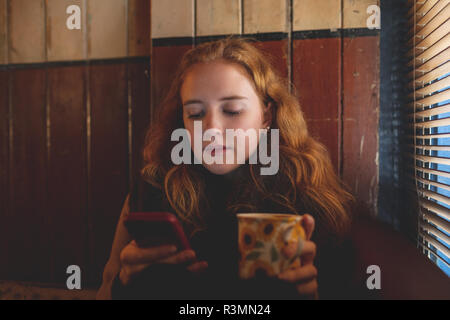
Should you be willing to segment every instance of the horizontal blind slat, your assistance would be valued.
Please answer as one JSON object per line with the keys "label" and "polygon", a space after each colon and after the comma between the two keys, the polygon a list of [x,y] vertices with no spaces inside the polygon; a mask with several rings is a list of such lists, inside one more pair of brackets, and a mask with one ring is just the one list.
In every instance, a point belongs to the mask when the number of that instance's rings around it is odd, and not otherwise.
{"label": "horizontal blind slat", "polygon": [[446,256],[447,259],[450,259],[450,250],[438,241],[434,239],[424,232],[422,231],[421,230],[420,234],[426,241],[430,243],[435,247],[442,252],[442,254]]}
{"label": "horizontal blind slat", "polygon": [[424,243],[418,242],[418,243],[422,249],[426,250],[428,252],[436,258],[449,267],[450,267],[450,265],[446,262],[444,258],[440,256],[436,253],[430,248],[425,245]]}
{"label": "horizontal blind slat", "polygon": [[[416,98],[417,100],[417,97],[422,98],[427,95],[431,94],[444,89],[450,86],[450,76],[448,76],[435,82],[422,88],[417,89],[415,90]],[[414,97],[414,92],[412,92],[409,96],[412,100]]]}
{"label": "horizontal blind slat", "polygon": [[[450,125],[450,117],[446,118],[433,120],[429,120],[421,122],[416,122],[415,125],[416,128],[431,128]],[[450,89],[449,92],[450,94]]]}
{"label": "horizontal blind slat", "polygon": [[421,171],[428,174],[431,174],[447,178],[450,178],[450,173],[448,173],[448,172],[435,169],[423,168],[424,167],[415,166],[414,169],[418,171]]}
{"label": "horizontal blind slat", "polygon": [[422,218],[427,220],[431,222],[443,230],[448,233],[450,233],[450,222],[439,216],[429,211],[421,210],[422,216]]}
{"label": "horizontal blind slat", "polygon": [[431,33],[425,38],[417,43],[416,43],[415,47],[411,47],[406,56],[410,59],[413,59],[414,55],[420,55],[426,50],[430,48],[440,41],[449,34],[450,26],[450,20],[448,20]]}
{"label": "horizontal blind slat", "polygon": [[450,198],[435,192],[431,191],[432,190],[427,190],[423,188],[418,187],[417,190],[421,195],[423,197],[428,197],[446,204],[446,205],[450,205]]}
{"label": "horizontal blind slat", "polygon": [[450,103],[444,105],[420,111],[417,111],[408,115],[411,116],[411,117],[415,115],[416,117],[417,118],[430,117],[441,114],[450,112]]}
{"label": "horizontal blind slat", "polygon": [[450,0],[443,0],[439,1],[433,1],[429,3],[430,6],[433,2],[434,3],[431,7],[427,6],[424,8],[425,10],[429,8],[429,10],[428,11],[424,13],[423,17],[418,20],[418,22],[416,19],[416,26],[420,28],[426,25],[441,11],[450,3]]}
{"label": "horizontal blind slat", "polygon": [[450,244],[450,237],[435,227],[425,222],[420,223],[420,225],[424,230],[431,234],[432,234],[438,238],[439,238],[440,242],[442,242],[445,246],[449,246]]}
{"label": "horizontal blind slat", "polygon": [[415,147],[417,149],[429,151],[450,151],[450,145],[440,145],[436,146],[432,145],[411,145],[411,147]]}
{"label": "horizontal blind slat", "polygon": [[419,201],[420,205],[424,208],[429,209],[427,210],[431,211],[447,220],[450,220],[450,210],[447,208],[432,201],[428,200],[424,198],[420,198]]}
{"label": "horizontal blind slat", "polygon": [[423,64],[421,65],[416,66],[416,76],[420,76],[432,70],[449,61],[450,53],[450,48],[447,48]]}
{"label": "horizontal blind slat", "polygon": [[410,87],[424,86],[424,85],[433,81],[437,79],[450,72],[450,62],[446,62],[446,63],[418,77],[410,82]]}
{"label": "horizontal blind slat", "polygon": [[446,189],[444,190],[450,191],[450,185],[445,184],[435,181],[434,181],[427,179],[417,177],[416,180],[424,184],[433,186],[439,188]]}
{"label": "horizontal blind slat", "polygon": [[431,134],[425,134],[413,136],[411,135],[406,137],[411,138],[421,139],[424,140],[435,139],[450,138],[450,133],[435,133]]}
{"label": "horizontal blind slat", "polygon": [[430,34],[446,21],[450,15],[450,7],[448,4],[447,6],[439,12],[424,26],[420,30],[416,30],[415,36],[411,37],[409,41],[408,40],[408,45],[412,47],[414,43],[415,40],[417,44],[421,39],[423,39]]}

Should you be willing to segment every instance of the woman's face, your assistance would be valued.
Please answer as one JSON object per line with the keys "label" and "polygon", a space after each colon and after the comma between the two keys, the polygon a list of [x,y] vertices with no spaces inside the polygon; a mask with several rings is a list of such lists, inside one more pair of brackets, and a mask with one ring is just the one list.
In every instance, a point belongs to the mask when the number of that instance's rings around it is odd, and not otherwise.
{"label": "woman's face", "polygon": [[[256,149],[258,138],[254,139],[251,135],[245,133],[248,129],[252,129],[259,135],[259,129],[265,128],[270,125],[270,112],[264,107],[257,94],[252,81],[243,67],[238,64],[221,61],[207,63],[200,63],[191,67],[185,77],[180,92],[183,108],[183,119],[185,128],[189,131],[191,139],[191,146],[197,159],[203,159],[206,152],[214,157],[223,157],[223,164],[213,163],[209,164],[202,161],[203,165],[211,172],[215,174],[225,174],[237,168],[242,162],[242,157],[245,157],[244,162]],[[213,138],[209,141],[205,141],[200,137],[194,137],[194,121],[201,121],[202,134],[209,129],[215,129],[217,133],[222,135],[223,141]],[[242,129],[244,132],[234,131],[238,136],[227,141],[225,129]],[[239,152],[241,161],[238,161],[238,142],[241,138],[245,140],[245,153]],[[215,144],[219,145],[212,152],[205,147]],[[196,145],[201,142],[201,148]],[[229,147],[231,143],[234,147]]]}

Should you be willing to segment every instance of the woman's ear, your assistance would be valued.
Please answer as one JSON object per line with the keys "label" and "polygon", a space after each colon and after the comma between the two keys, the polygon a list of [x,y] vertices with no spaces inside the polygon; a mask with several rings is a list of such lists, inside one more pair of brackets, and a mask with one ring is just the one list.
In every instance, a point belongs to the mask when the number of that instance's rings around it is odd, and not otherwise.
{"label": "woman's ear", "polygon": [[267,106],[265,106],[264,111],[264,121],[263,126],[264,128],[271,127],[272,125],[273,115],[272,117],[273,111],[273,102],[268,102]]}

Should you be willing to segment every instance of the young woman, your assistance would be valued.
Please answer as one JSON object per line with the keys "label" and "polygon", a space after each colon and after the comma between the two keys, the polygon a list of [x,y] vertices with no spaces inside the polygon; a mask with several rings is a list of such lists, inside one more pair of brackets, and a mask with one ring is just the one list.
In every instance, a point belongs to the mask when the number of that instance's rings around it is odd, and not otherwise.
{"label": "young woman", "polygon": [[[318,298],[341,297],[351,270],[344,262],[346,236],[351,224],[351,208],[354,198],[335,173],[326,148],[309,135],[306,122],[296,96],[289,92],[288,83],[277,74],[266,55],[246,39],[229,38],[200,45],[185,54],[167,97],[159,107],[160,116],[148,131],[143,152],[145,163],[140,179],[125,201],[117,228],[110,257],[103,274],[103,282],[98,294],[100,298],[146,298]],[[237,223],[236,214],[242,212],[306,214],[303,222],[307,237],[302,253],[301,264],[275,277],[241,281],[237,277],[238,254]],[[180,251],[170,246],[139,248],[122,223],[128,212],[136,210],[151,211],[168,211],[176,214],[189,238],[193,250]],[[278,156],[277,174],[262,175],[260,170],[265,166],[259,161],[248,161],[261,148],[260,141],[245,136],[244,163],[238,162],[239,152],[226,137],[226,129],[256,130],[267,129],[271,138],[270,130],[278,130],[278,141],[268,139],[268,150],[275,150]],[[173,131],[180,128],[186,129],[190,137],[196,137],[195,122],[200,120],[202,132],[213,129],[225,138],[216,144],[212,154],[224,156],[232,162],[195,164],[193,159],[201,159],[211,142],[191,138],[191,162],[174,164],[172,151],[178,142],[171,139]],[[275,142],[277,149],[270,149]]]}

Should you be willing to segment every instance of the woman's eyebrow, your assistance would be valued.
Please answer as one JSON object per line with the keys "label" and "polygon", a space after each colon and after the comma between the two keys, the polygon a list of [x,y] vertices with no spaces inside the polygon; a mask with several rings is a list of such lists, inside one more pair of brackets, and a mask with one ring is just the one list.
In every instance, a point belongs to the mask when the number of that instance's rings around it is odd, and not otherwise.
{"label": "woman's eyebrow", "polygon": [[[236,95],[232,95],[234,96],[228,96],[220,98],[219,101],[239,100],[248,99],[247,97]],[[196,99],[190,99],[192,100],[188,100],[183,103],[184,106],[191,104],[202,104],[203,102],[202,100]]]}

